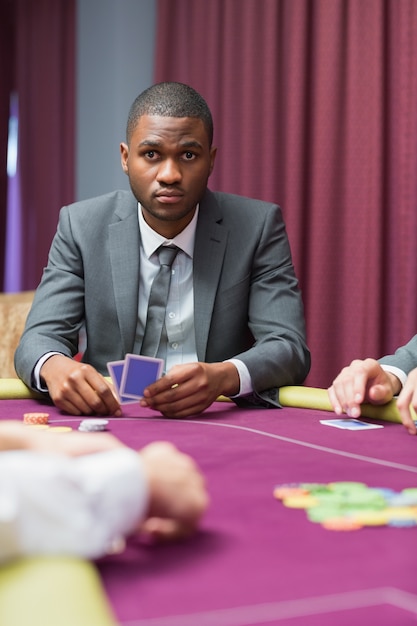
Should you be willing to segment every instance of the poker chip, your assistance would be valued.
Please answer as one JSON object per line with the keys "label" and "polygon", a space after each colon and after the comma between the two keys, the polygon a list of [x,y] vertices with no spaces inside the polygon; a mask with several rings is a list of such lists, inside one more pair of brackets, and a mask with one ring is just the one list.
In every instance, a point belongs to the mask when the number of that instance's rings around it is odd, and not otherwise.
{"label": "poker chip", "polygon": [[413,527],[417,526],[417,521],[410,519],[392,519],[394,520],[389,520],[387,525],[391,527],[406,528]]}
{"label": "poker chip", "polygon": [[387,510],[387,515],[390,520],[402,520],[400,519],[408,520],[412,520],[417,521],[417,508],[414,506],[394,506]]}
{"label": "poker chip", "polygon": [[274,489],[274,496],[278,499],[284,499],[308,494],[308,491],[298,486],[292,486],[282,485],[284,486],[279,486]]}
{"label": "poker chip", "polygon": [[283,501],[284,505],[289,508],[302,508],[307,509],[315,506],[318,504],[318,500],[314,496],[305,494],[306,495],[300,495],[288,497],[284,498]]}
{"label": "poker chip", "polygon": [[383,526],[387,525],[389,519],[386,511],[379,511],[369,510],[351,514],[352,520],[358,523],[363,526]]}
{"label": "poker chip", "polygon": [[390,500],[391,506],[399,507],[417,506],[417,501],[416,497],[411,494],[407,494],[403,492],[393,495]]}
{"label": "poker chip", "polygon": [[24,413],[23,418],[23,422],[26,424],[47,424],[49,419],[49,415],[48,413],[38,412],[32,412],[28,413]]}
{"label": "poker chip", "polygon": [[329,518],[331,519],[324,520],[322,524],[323,527],[328,530],[341,531],[349,531],[358,530],[364,527],[357,521],[346,518]]}
{"label": "poker chip", "polygon": [[326,519],[330,519],[337,518],[340,514],[339,508],[336,506],[326,505],[321,506],[317,506],[309,508],[306,512],[308,518],[311,522],[316,523],[322,524]]}
{"label": "poker chip", "polygon": [[54,426],[49,428],[49,430],[57,433],[66,433],[72,431],[72,428],[68,426]]}
{"label": "poker chip", "polygon": [[102,431],[106,430],[109,422],[107,419],[89,418],[91,419],[82,420],[78,428],[79,431],[89,432],[93,432]]}
{"label": "poker chip", "polygon": [[417,488],[404,488],[401,493],[406,496],[413,497],[415,498],[416,504],[417,502]]}

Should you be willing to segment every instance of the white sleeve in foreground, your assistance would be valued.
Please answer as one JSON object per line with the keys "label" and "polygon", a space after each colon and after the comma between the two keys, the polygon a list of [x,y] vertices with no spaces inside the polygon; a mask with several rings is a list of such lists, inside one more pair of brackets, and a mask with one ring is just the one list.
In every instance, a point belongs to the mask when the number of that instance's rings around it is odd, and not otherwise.
{"label": "white sleeve in foreground", "polygon": [[0,453],[0,561],[22,555],[49,554],[75,555],[87,558],[96,558],[105,554],[113,543],[131,532],[146,512],[148,504],[148,489],[139,454],[127,448],[120,448],[112,451],[71,458],[24,451],[13,451]]}

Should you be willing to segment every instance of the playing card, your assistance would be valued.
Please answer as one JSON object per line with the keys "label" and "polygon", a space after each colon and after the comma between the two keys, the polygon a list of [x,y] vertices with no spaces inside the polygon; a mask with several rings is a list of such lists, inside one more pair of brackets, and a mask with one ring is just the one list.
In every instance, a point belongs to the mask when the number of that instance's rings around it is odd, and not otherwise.
{"label": "playing card", "polygon": [[324,425],[331,426],[341,429],[345,429],[355,431],[384,428],[383,426],[377,424],[364,422],[360,420],[353,418],[339,418],[337,419],[320,420],[320,423]]}
{"label": "playing card", "polygon": [[137,400],[142,398],[144,390],[147,386],[156,381],[161,376],[165,362],[161,359],[131,354],[127,354],[126,356],[120,384],[120,394],[124,397],[129,398],[133,398]]}
{"label": "playing card", "polygon": [[121,395],[120,390],[120,386],[124,368],[125,364],[125,360],[119,360],[121,361],[108,362],[107,367],[120,404],[126,404],[130,403],[137,402],[137,399],[133,399],[129,397]]}

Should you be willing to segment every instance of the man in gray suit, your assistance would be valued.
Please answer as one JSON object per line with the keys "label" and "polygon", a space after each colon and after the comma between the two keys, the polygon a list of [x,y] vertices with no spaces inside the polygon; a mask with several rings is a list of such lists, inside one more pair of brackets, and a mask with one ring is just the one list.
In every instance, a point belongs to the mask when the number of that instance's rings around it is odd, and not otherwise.
{"label": "man in gray suit", "polygon": [[388,355],[378,360],[370,358],[363,360],[354,360],[349,366],[342,369],[328,390],[330,400],[336,413],[340,415],[344,410],[351,417],[359,417],[361,412],[360,404],[364,402],[379,405],[389,402],[393,397],[398,395],[397,404],[403,424],[410,434],[417,435],[417,428],[410,407],[417,411],[417,334],[407,344],[398,348],[394,355]]}
{"label": "man in gray suit", "polygon": [[[213,125],[210,110],[202,97],[189,86],[172,82],[156,84],[137,96],[128,117],[126,143],[121,143],[121,163],[129,179],[132,193],[120,191],[62,208],[46,267],[14,359],[17,373],[28,386],[47,392],[58,407],[72,414],[120,414],[120,406],[105,376],[107,363],[141,351],[151,284],[159,268],[158,247],[169,244],[180,248],[173,264],[167,311],[164,353],[167,374],[146,389],[141,403],[171,417],[185,417],[202,412],[220,395],[230,396],[239,405],[279,406],[278,387],[302,383],[310,368],[310,356],[306,344],[302,301],[291,258],[290,248],[279,206],[225,193],[212,193],[206,186],[214,165],[216,150],[212,145]],[[73,358],[78,353],[78,335],[84,323],[87,343],[81,364]]]}

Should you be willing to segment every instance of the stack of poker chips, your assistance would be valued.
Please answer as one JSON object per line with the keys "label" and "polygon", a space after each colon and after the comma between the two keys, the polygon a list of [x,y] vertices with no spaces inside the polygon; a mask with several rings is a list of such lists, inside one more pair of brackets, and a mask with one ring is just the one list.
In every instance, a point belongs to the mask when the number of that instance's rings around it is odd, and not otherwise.
{"label": "stack of poker chips", "polygon": [[364,527],[375,526],[410,527],[417,527],[417,487],[406,488],[399,492],[383,487],[368,487],[365,483],[355,482],[333,482],[326,484],[299,483],[288,485],[277,485],[274,490],[274,497],[283,502],[284,506],[291,508],[298,508],[306,510],[307,516],[311,522],[320,524],[326,529],[343,531],[360,529]]}
{"label": "stack of poker chips", "polygon": [[30,425],[48,425],[49,415],[48,413],[34,412],[24,413],[23,418],[23,423]]}
{"label": "stack of poker chips", "polygon": [[91,418],[89,419],[82,420],[78,428],[79,431],[88,432],[93,432],[102,431],[106,430],[109,422],[105,419],[99,419]]}

